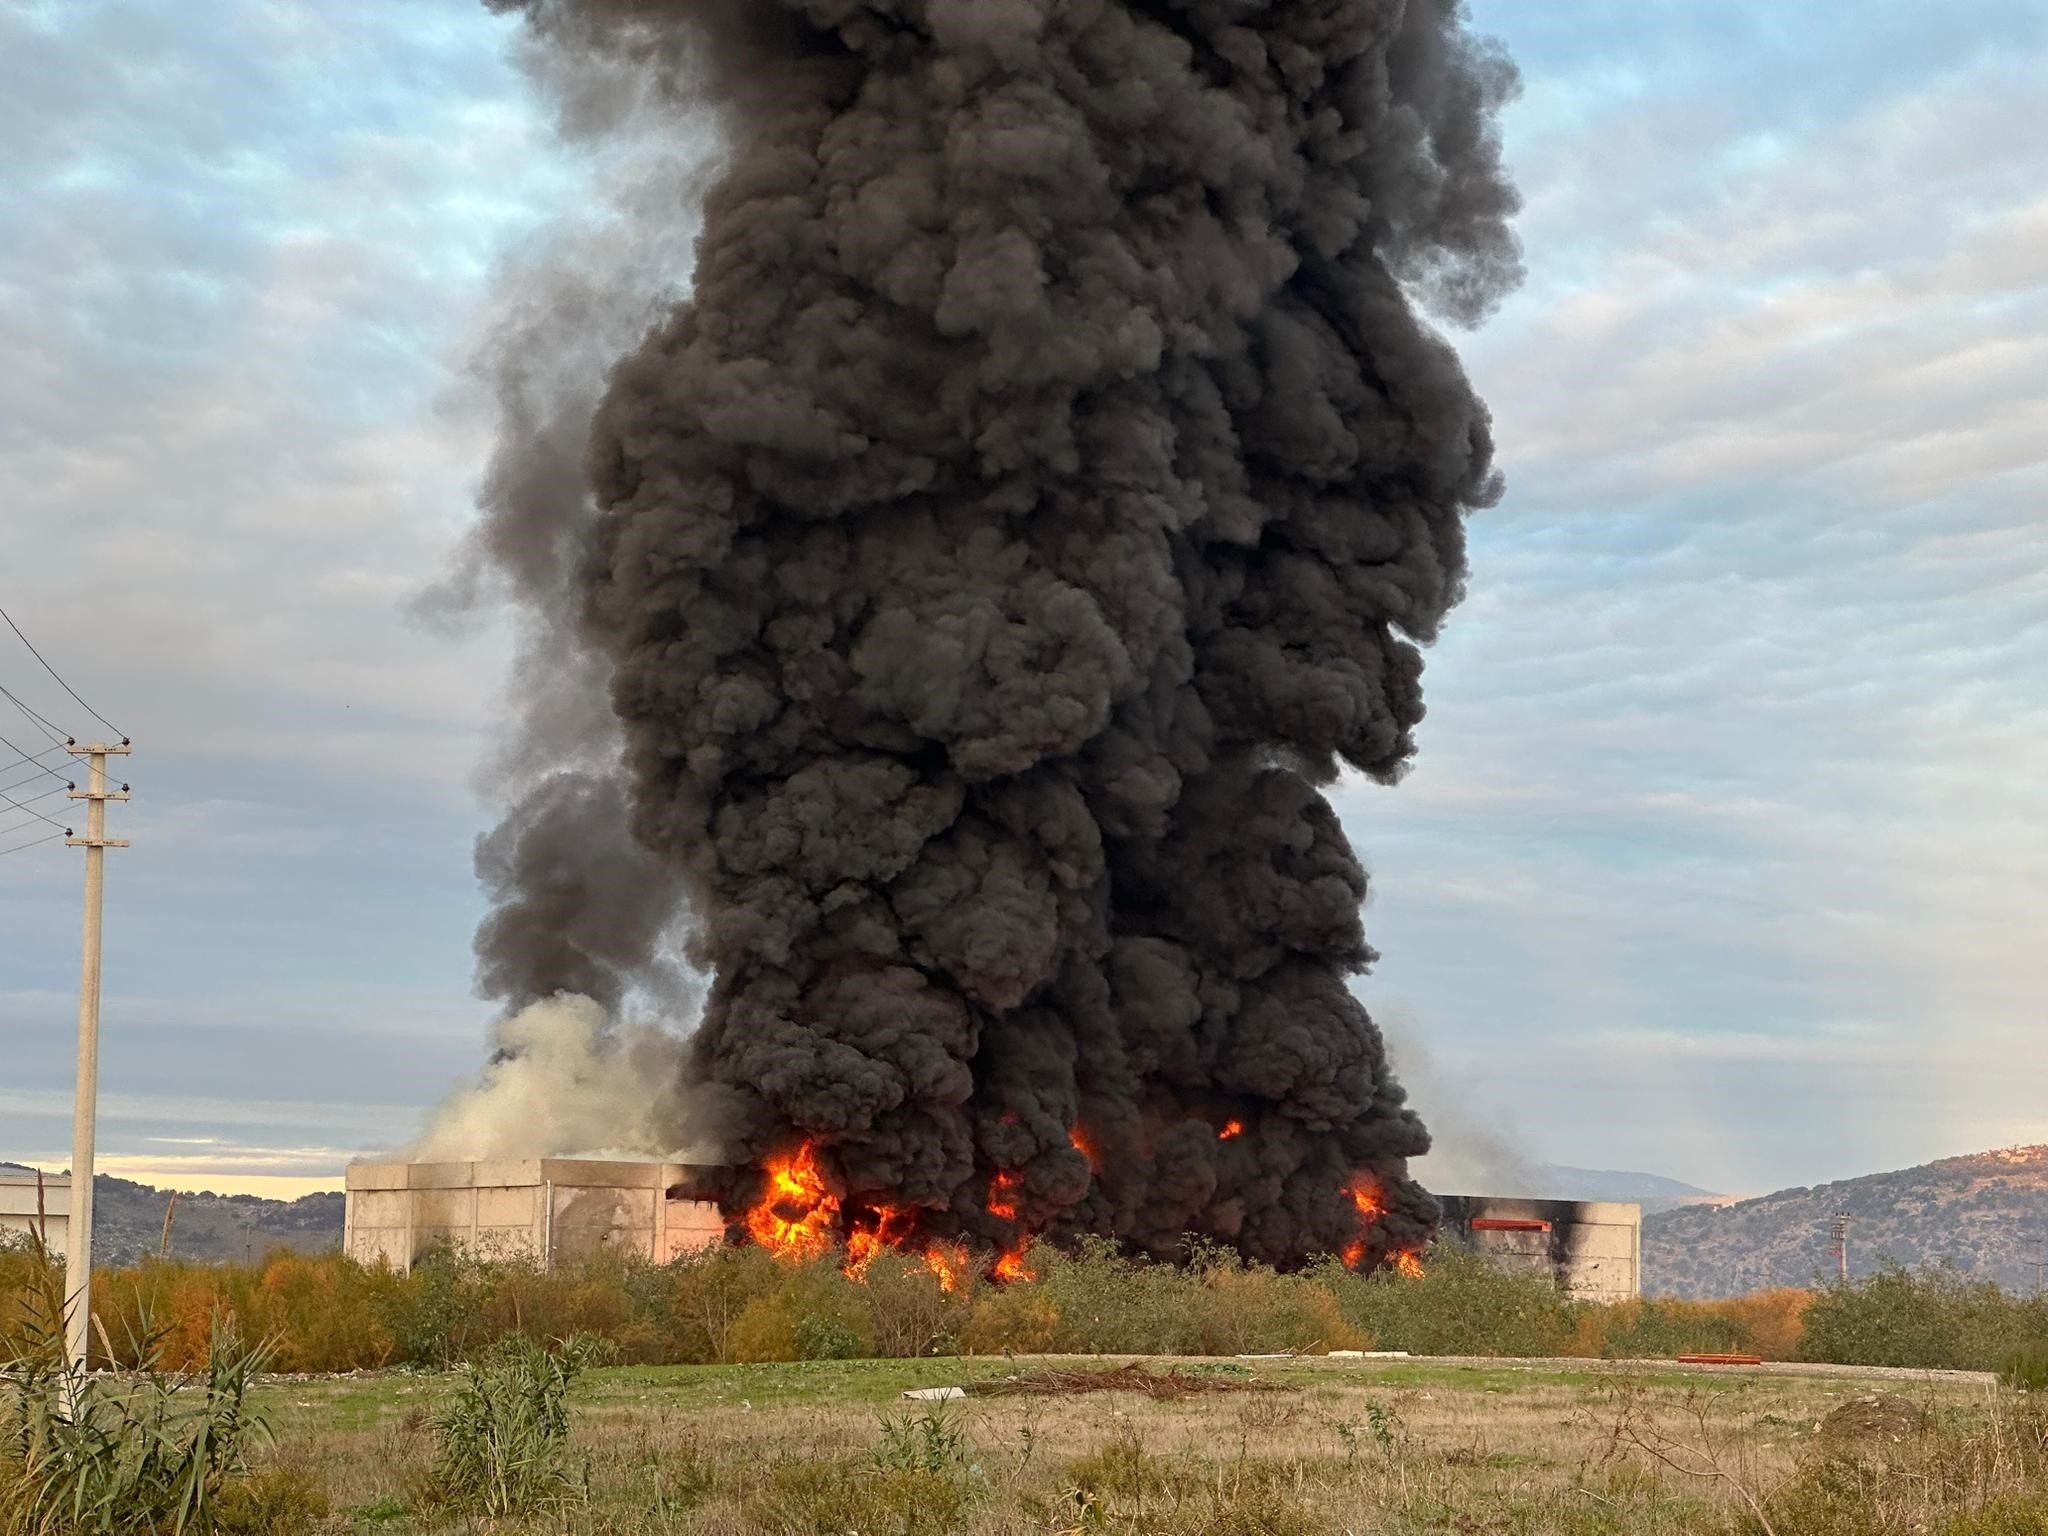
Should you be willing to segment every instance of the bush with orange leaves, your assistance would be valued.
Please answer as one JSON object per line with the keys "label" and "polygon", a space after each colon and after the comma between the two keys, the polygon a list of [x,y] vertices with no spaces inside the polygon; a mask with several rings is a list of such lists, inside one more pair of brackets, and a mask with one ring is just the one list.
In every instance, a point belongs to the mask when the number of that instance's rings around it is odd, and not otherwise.
{"label": "bush with orange leaves", "polygon": [[1797,1359],[1805,1310],[1813,1293],[1798,1288],[1778,1288],[1741,1297],[1715,1300],[1652,1299],[1580,1307],[1568,1354],[1589,1358],[1663,1358],[1685,1353],[1754,1353],[1768,1360]]}
{"label": "bush with orange leaves", "polygon": [[1748,1330],[1751,1350],[1768,1360],[1789,1361],[1798,1359],[1805,1331],[1806,1314],[1815,1297],[1813,1290],[1797,1287],[1775,1287],[1712,1303],[1727,1310]]}
{"label": "bush with orange leaves", "polygon": [[337,1254],[309,1255],[280,1249],[249,1265],[210,1265],[191,1261],[147,1259],[135,1266],[94,1271],[94,1309],[105,1335],[93,1344],[97,1362],[135,1369],[153,1342],[168,1369],[198,1369],[206,1363],[215,1312],[232,1315],[244,1337],[273,1343],[270,1369],[289,1372],[328,1372],[380,1367],[396,1362],[396,1343],[387,1319],[404,1280],[387,1272],[352,1264]]}

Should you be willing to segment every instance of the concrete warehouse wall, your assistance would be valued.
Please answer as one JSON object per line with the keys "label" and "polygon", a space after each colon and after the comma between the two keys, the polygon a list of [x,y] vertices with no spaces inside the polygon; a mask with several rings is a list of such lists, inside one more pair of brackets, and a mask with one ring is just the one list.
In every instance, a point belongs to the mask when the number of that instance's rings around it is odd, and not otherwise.
{"label": "concrete warehouse wall", "polygon": [[694,1171],[678,1164],[567,1159],[535,1159],[445,1163],[357,1162],[346,1173],[344,1252],[362,1264],[384,1263],[402,1272],[435,1247],[453,1247],[484,1257],[526,1259],[550,1264],[605,1248],[620,1248],[658,1263],[723,1240],[724,1225],[715,1204],[667,1196]]}
{"label": "concrete warehouse wall", "polygon": [[32,1232],[38,1225],[38,1180],[40,1176],[45,1217],[42,1223],[43,1241],[52,1250],[62,1254],[68,1241],[70,1186],[69,1174],[55,1175],[0,1171],[0,1238]]}
{"label": "concrete warehouse wall", "polygon": [[[1443,1233],[1507,1269],[1550,1274],[1562,1288],[1578,1299],[1601,1301],[1627,1300],[1640,1296],[1641,1256],[1641,1207],[1632,1203],[1556,1201],[1483,1196],[1442,1195]],[[1547,1221],[1549,1231],[1487,1230],[1474,1221]]]}

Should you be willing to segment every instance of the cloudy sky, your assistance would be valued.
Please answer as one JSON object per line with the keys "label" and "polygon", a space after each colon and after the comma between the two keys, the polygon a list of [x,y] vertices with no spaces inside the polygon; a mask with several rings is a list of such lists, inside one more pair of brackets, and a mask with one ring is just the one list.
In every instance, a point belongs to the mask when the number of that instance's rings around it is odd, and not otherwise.
{"label": "cloudy sky", "polygon": [[[1364,990],[1393,1026],[1423,1107],[1457,1144],[1482,1125],[1536,1157],[1754,1191],[2048,1136],[2048,341],[2048,26],[2036,3],[1476,0],[1527,77],[1505,131],[1526,204],[1527,286],[1462,349],[1496,412],[1510,495],[1475,524],[1472,593],[1431,658],[1421,763],[1398,790],[1347,785],[1338,798],[1375,878],[1367,931],[1386,957]],[[489,1011],[469,995],[477,764],[489,743],[508,646],[501,624],[448,633],[407,616],[459,540],[491,433],[475,363],[504,274],[586,216],[603,169],[556,146],[496,20],[465,0],[0,0],[0,600],[85,698],[137,741],[109,875],[101,1166],[161,1183],[284,1192],[331,1185],[350,1154],[403,1141],[482,1056]],[[0,1158],[66,1163],[80,856],[57,842],[0,855]],[[70,730],[92,724],[8,635],[0,680]],[[34,753],[35,729],[0,706],[0,735]],[[0,776],[16,799],[52,784],[22,768]]]}

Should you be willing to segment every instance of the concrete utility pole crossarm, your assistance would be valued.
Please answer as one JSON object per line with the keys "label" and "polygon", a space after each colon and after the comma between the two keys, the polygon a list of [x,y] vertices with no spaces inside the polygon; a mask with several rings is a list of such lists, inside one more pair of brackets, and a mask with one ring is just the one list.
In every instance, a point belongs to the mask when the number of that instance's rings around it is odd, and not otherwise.
{"label": "concrete utility pole crossarm", "polygon": [[75,1369],[85,1369],[91,1330],[90,1282],[101,969],[104,851],[110,847],[128,847],[128,840],[105,837],[106,803],[131,798],[125,783],[118,792],[107,789],[106,759],[131,753],[128,741],[117,744],[69,745],[70,754],[90,759],[89,787],[85,790],[70,789],[69,798],[88,802],[86,837],[66,836],[67,845],[86,848],[86,865],[71,1185],[66,1254],[66,1287],[70,1294],[66,1325],[67,1354]]}

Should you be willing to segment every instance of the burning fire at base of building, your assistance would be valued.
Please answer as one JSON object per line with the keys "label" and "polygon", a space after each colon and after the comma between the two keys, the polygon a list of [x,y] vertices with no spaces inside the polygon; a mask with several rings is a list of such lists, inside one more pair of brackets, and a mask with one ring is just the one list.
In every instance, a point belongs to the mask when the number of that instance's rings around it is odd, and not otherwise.
{"label": "burning fire at base of building", "polygon": [[[1029,1254],[1043,1235],[1022,1220],[1019,1199],[1021,1178],[1015,1171],[999,1170],[991,1180],[981,1207],[987,1220],[978,1231],[963,1230],[943,1213],[917,1207],[844,1198],[834,1192],[815,1143],[804,1142],[791,1152],[769,1157],[752,1180],[760,1192],[747,1203],[735,1205],[735,1193],[750,1183],[748,1170],[723,1170],[701,1176],[698,1186],[732,1214],[727,1225],[732,1240],[754,1242],[782,1260],[810,1261],[836,1249],[844,1253],[842,1268],[849,1277],[859,1279],[880,1254],[893,1253],[924,1263],[950,1291],[971,1268],[996,1281],[1027,1281],[1037,1278]],[[1421,1257],[1410,1249],[1389,1249],[1377,1228],[1387,1209],[1383,1195],[1367,1175],[1357,1175],[1343,1190],[1357,1214],[1358,1234],[1342,1248],[1340,1259],[1353,1270],[1389,1265],[1406,1276],[1421,1274]],[[1069,1131],[1070,1143],[1097,1169],[1100,1160],[1084,1128]],[[1243,1122],[1231,1118],[1215,1131],[1218,1140],[1232,1140],[1244,1134]]]}
{"label": "burning fire at base of building", "polygon": [[[1020,1228],[1002,1182],[990,1191],[989,1217],[1008,1229],[1004,1242],[942,1231],[932,1211],[843,1200],[831,1191],[818,1149],[806,1143],[764,1170],[646,1162],[564,1159],[434,1163],[358,1163],[348,1170],[345,1251],[360,1262],[405,1269],[432,1249],[454,1247],[484,1256],[550,1264],[601,1250],[628,1252],[660,1264],[708,1247],[752,1243],[793,1264],[836,1256],[844,1274],[859,1281],[879,1262],[896,1261],[928,1271],[946,1291],[957,1290],[976,1277],[1003,1283],[1028,1283],[1039,1278],[1038,1235]],[[1446,1195],[1446,1237],[1513,1271],[1550,1275],[1561,1288],[1585,1299],[1621,1300],[1639,1293],[1640,1211],[1634,1205]],[[1396,1249],[1374,1263],[1410,1279],[1423,1274],[1423,1256]],[[1365,1231],[1379,1208],[1370,1185],[1355,1180],[1348,1190]],[[1339,1256],[1354,1268],[1367,1264],[1372,1246],[1363,1240]]]}

